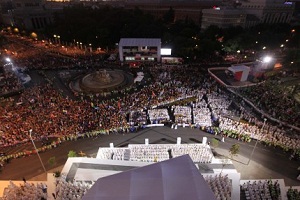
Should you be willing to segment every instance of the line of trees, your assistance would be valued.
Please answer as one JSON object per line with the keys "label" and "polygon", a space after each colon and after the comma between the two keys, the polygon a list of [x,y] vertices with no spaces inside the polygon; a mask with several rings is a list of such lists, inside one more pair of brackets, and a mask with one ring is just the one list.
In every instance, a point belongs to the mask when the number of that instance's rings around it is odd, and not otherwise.
{"label": "line of trees", "polygon": [[[121,38],[162,38],[162,46],[172,48],[172,55],[195,60],[222,60],[223,56],[229,54],[233,54],[237,52],[261,51],[265,45],[268,49],[278,49],[283,43],[285,48],[292,48],[291,52],[287,52],[287,64],[292,60],[298,61],[300,45],[300,27],[292,27],[287,24],[279,24],[269,25],[263,24],[247,29],[240,27],[231,27],[226,29],[222,29],[215,26],[210,26],[205,30],[201,30],[199,25],[187,17],[185,20],[174,20],[176,11],[171,7],[160,19],[156,18],[152,15],[137,8],[133,10],[128,10],[124,8],[105,6],[94,9],[80,4],[64,8],[62,13],[55,15],[54,24],[46,28],[42,35],[46,36],[53,39],[53,35],[59,35],[61,40],[67,42],[81,42],[86,45],[92,44],[93,48],[101,47],[102,48],[114,49]],[[24,31],[20,30],[19,35]]]}

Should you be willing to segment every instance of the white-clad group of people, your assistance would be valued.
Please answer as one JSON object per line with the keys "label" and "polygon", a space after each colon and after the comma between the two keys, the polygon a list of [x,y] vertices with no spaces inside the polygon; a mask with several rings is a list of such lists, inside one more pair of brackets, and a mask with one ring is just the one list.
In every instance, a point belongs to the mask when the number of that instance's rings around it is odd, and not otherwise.
{"label": "white-clad group of people", "polygon": [[67,199],[72,200],[81,200],[82,198],[85,194],[92,186],[94,183],[95,182],[77,181],[67,181],[65,176],[63,174],[62,176],[56,179],[55,195],[54,192],[52,195],[54,199],[61,200]]}
{"label": "white-clad group of people", "polygon": [[151,109],[149,110],[148,111],[148,116],[151,123],[152,124],[157,124],[165,122],[168,122],[170,119],[170,117],[167,109]]}
{"label": "white-clad group of people", "polygon": [[213,192],[217,200],[231,200],[232,187],[232,183],[227,174],[225,175],[220,174],[218,175],[210,175],[204,176],[204,178],[208,184],[208,185]]}
{"label": "white-clad group of people", "polygon": [[201,163],[209,163],[212,161],[213,155],[209,145],[205,144],[146,144],[141,145],[129,145],[128,148],[100,148],[97,155],[97,158],[101,159],[120,160],[124,160],[125,158],[132,161],[151,162],[158,162],[162,161],[167,160],[174,157],[178,157],[182,155],[188,154],[194,162]]}
{"label": "white-clad group of people", "polygon": [[249,181],[241,185],[241,192],[243,192],[247,200],[255,200],[259,199],[264,200],[269,200],[276,199],[281,200],[282,198],[281,193],[282,195],[282,193],[279,182],[276,180],[277,181],[265,180],[258,180],[253,181]]}
{"label": "white-clad group of people", "polygon": [[10,181],[9,185],[5,188],[3,192],[3,197],[0,199],[7,200],[11,200],[15,199],[22,200],[47,200],[47,185],[44,183],[37,183],[37,184],[25,182],[18,185],[17,185],[12,181]]}
{"label": "white-clad group of people", "polygon": [[192,123],[192,114],[191,110],[192,110],[190,106],[173,106],[172,109],[173,112],[175,117],[175,123],[180,124],[188,124]]}

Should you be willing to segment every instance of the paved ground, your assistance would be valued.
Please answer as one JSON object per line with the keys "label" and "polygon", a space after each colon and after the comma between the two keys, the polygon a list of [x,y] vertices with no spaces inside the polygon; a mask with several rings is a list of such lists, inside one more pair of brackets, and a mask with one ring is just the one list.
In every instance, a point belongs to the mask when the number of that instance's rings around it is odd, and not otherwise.
{"label": "paved ground", "polygon": [[[201,142],[203,136],[208,137],[208,141],[215,137],[215,138],[220,139],[220,137],[203,132],[197,129],[184,128],[180,127],[176,130],[166,127],[156,127],[154,128],[148,128],[135,133],[131,133],[123,135],[119,134],[107,135],[102,135],[97,138],[88,138],[70,142],[65,142],[56,148],[40,154],[47,171],[51,171],[60,170],[67,159],[67,155],[70,150],[82,151],[88,155],[95,157],[99,147],[108,147],[109,143],[113,142],[115,147],[123,147],[129,144],[144,144],[145,138],[149,138],[149,143],[161,144],[172,143],[176,143],[177,137],[182,137],[182,143],[194,143]],[[299,173],[297,169],[300,165],[300,161],[291,161],[288,159],[289,155],[278,149],[266,147],[258,143],[257,147],[249,164],[248,165],[250,155],[253,150],[255,142],[247,143],[242,143],[233,139],[226,138],[224,143],[220,142],[219,147],[215,148],[218,156],[229,156],[228,150],[233,144],[238,143],[240,144],[240,152],[238,156],[234,158],[233,162],[236,168],[241,174],[242,179],[267,179],[271,178],[276,179],[284,179],[287,186],[300,186],[300,182],[296,178]],[[28,180],[45,180],[46,176],[37,156],[35,154],[28,157],[12,160],[10,164],[6,165],[0,176],[0,180],[20,180],[24,177]],[[54,167],[47,162],[49,158],[55,156],[57,163]]]}

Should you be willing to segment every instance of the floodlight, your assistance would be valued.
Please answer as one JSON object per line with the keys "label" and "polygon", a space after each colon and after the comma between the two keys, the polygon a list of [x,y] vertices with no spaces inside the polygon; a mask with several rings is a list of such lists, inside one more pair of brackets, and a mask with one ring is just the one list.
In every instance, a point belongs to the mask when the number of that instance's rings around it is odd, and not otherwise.
{"label": "floodlight", "polygon": [[263,62],[266,63],[268,63],[273,59],[269,56],[267,56],[263,58]]}

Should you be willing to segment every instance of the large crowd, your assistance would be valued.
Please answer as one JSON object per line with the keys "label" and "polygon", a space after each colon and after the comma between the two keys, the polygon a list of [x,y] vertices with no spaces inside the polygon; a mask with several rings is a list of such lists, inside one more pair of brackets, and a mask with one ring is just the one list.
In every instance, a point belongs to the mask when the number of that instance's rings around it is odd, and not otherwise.
{"label": "large crowd", "polygon": [[[212,78],[208,77],[206,73],[197,66],[180,65],[174,66],[163,66],[156,64],[149,64],[147,71],[152,78],[151,83],[132,93],[122,90],[117,98],[105,99],[98,95],[84,96],[80,93],[78,99],[66,96],[49,82],[48,84],[35,86],[28,88],[17,98],[8,98],[3,100],[0,109],[1,117],[0,134],[0,147],[10,146],[29,141],[29,132],[31,128],[35,141],[47,137],[57,137],[61,139],[77,138],[83,135],[105,133],[120,132],[125,133],[130,131],[131,125],[135,124],[143,125],[147,120],[145,111],[149,111],[152,123],[157,120],[152,115],[169,120],[171,118],[166,116],[167,112],[153,111],[158,107],[171,105],[175,102],[185,102],[180,105],[172,106],[175,117],[173,123],[185,123],[190,125],[197,120],[196,126],[210,132],[248,141],[252,138],[261,140],[271,145],[280,146],[285,149],[299,151],[300,137],[291,137],[283,127],[278,127],[268,122],[262,127],[264,123],[245,109],[240,117],[245,121],[235,120],[229,117],[239,113],[229,109],[235,98]],[[280,99],[277,89],[272,89],[267,83],[256,87],[243,89],[239,91],[247,97],[254,99],[262,109],[266,110],[274,117],[287,120],[295,126],[299,125],[299,105],[286,95]],[[27,51],[22,52],[22,46],[27,45],[22,43],[19,48],[16,44],[13,45],[14,51],[19,51],[14,64],[27,69],[58,69],[71,68],[75,66],[84,68],[89,65],[95,64],[99,60],[89,57],[85,62],[82,58],[78,59],[51,52],[44,53],[42,48],[31,48]],[[12,82],[4,82],[6,90],[15,91],[14,84],[6,84]],[[192,97],[191,102],[183,101]],[[131,122],[127,118],[129,113]],[[237,108],[240,113],[242,108]],[[74,92],[75,96],[79,95]],[[276,103],[272,102],[277,99]]]}
{"label": "large crowd", "polygon": [[247,87],[238,89],[239,94],[240,93],[254,103],[261,109],[265,111],[270,115],[275,118],[287,123],[292,124],[298,128],[300,125],[300,107],[299,103],[295,100],[293,91],[288,91],[293,89],[286,87],[282,87],[282,84],[277,80],[269,80],[261,85],[256,85],[251,87]]}

